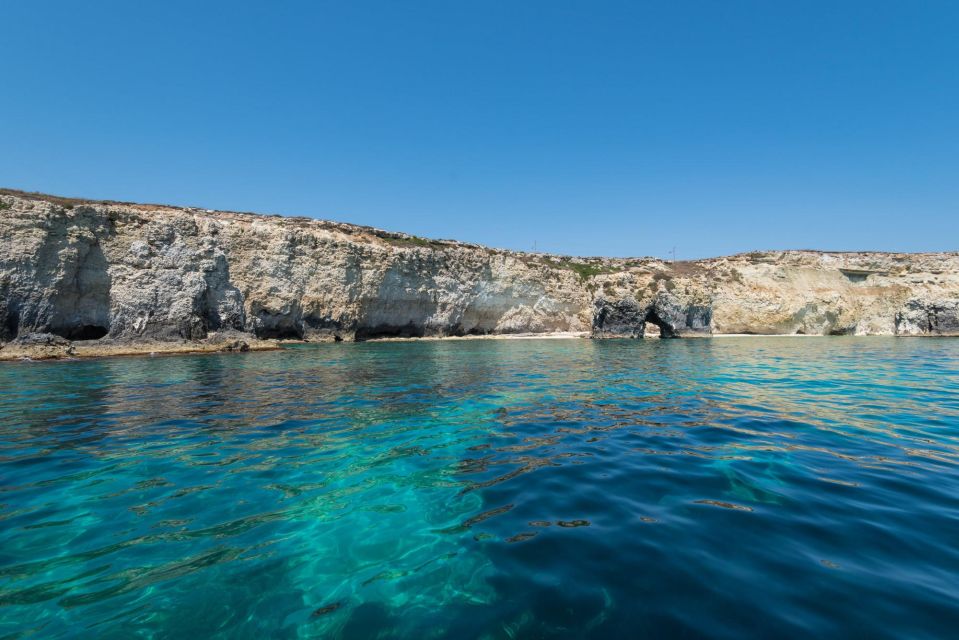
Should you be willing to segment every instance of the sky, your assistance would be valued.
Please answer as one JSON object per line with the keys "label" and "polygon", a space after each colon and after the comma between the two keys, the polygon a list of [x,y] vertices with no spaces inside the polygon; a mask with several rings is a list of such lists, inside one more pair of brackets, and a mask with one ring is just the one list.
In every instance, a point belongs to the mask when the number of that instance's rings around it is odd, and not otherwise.
{"label": "sky", "polygon": [[582,255],[695,258],[761,249],[932,251],[959,250],[959,1],[659,1],[642,2],[481,0],[294,2],[9,1],[0,5],[0,186],[62,195],[318,217],[505,248]]}

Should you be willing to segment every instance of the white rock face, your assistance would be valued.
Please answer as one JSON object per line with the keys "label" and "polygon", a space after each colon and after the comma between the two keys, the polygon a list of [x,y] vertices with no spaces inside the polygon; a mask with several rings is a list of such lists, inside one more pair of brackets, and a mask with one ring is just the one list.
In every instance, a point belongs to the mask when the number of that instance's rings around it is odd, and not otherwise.
{"label": "white rock face", "polygon": [[595,336],[642,336],[647,321],[659,326],[664,337],[724,333],[791,334],[959,335],[959,254],[764,252],[692,262],[669,263],[653,259],[584,259],[510,252],[450,241],[434,241],[357,226],[314,220],[145,205],[76,201],[5,191],[0,192],[0,341],[35,333],[55,334],[71,340],[108,338],[115,341],[200,340],[210,332],[241,331],[256,337],[357,340],[383,336],[437,336],[510,333],[591,332]]}
{"label": "white rock face", "polygon": [[69,338],[200,339],[212,330],[235,329],[268,338],[336,338],[349,340],[388,335],[416,336],[588,330],[590,295],[574,270],[557,268],[525,256],[452,242],[434,242],[360,227],[310,220],[161,207],[94,203],[60,203],[43,198],[2,195],[0,217],[0,328],[6,341],[27,332],[48,332]]}

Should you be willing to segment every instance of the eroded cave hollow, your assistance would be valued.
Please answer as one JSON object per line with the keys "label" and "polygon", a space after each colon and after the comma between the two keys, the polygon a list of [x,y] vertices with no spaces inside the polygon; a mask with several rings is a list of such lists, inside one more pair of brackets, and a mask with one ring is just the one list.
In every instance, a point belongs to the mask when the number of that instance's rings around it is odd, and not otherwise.
{"label": "eroded cave hollow", "polygon": [[647,313],[645,319],[645,327],[649,328],[650,324],[658,329],[655,333],[661,338],[676,338],[678,336],[671,326],[660,317],[653,307]]}

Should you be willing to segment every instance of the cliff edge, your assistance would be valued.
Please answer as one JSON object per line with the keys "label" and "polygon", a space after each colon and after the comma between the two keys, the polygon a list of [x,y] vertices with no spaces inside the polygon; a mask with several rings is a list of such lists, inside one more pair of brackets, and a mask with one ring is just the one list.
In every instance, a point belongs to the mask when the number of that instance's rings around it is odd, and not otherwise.
{"label": "cliff edge", "polygon": [[667,337],[743,334],[959,335],[959,254],[833,253],[810,251],[770,251],[688,262],[671,262],[650,258],[625,259],[581,258],[506,251],[461,242],[432,240],[365,227],[319,220],[152,205],[77,200],[0,189],[0,358],[18,357],[41,345],[52,355],[163,350],[271,348],[277,339],[360,340],[381,337],[453,336],[528,333],[583,332],[596,337],[643,337],[650,328]]}

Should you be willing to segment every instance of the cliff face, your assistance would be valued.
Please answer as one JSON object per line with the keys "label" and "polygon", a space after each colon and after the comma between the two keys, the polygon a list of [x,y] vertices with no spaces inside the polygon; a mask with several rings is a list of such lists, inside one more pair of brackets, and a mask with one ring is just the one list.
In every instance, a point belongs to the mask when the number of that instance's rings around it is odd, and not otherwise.
{"label": "cliff face", "polygon": [[434,241],[362,227],[314,220],[145,205],[78,201],[0,191],[0,342],[35,333],[53,334],[71,340],[142,341],[203,340],[211,333],[242,332],[252,337],[359,340],[378,336],[435,336],[514,333],[587,332],[594,336],[643,336],[648,322],[667,337],[724,333],[959,335],[959,254],[824,253],[804,251],[754,253],[701,261],[669,263],[653,259],[581,259],[503,251],[452,241]]}

